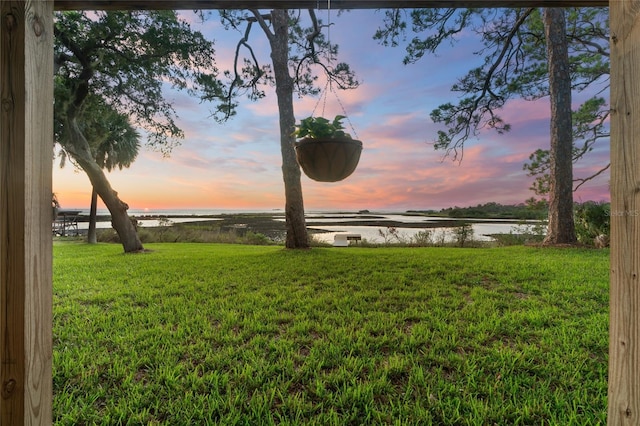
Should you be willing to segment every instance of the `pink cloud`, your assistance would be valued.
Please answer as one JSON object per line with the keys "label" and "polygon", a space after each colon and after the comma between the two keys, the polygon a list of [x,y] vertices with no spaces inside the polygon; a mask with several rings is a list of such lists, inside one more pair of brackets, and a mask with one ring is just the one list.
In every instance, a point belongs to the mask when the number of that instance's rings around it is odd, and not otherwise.
{"label": "pink cloud", "polygon": [[[513,126],[510,132],[500,135],[488,128],[467,142],[462,163],[453,162],[440,151],[434,151],[432,142],[441,126],[432,123],[429,114],[439,104],[456,101],[458,94],[450,92],[450,86],[470,68],[471,53],[475,48],[472,35],[465,33],[454,49],[443,48],[436,57],[428,56],[415,65],[402,66],[403,50],[382,47],[370,39],[380,19],[380,12],[357,11],[333,18],[331,39],[340,45],[340,58],[351,65],[362,83],[357,90],[328,93],[324,116],[343,114],[343,106],[364,148],[360,163],[354,174],[344,181],[330,184],[314,182],[303,176],[302,181],[306,209],[423,209],[473,205],[490,201],[520,203],[533,194],[528,189],[532,180],[521,167],[532,151],[549,146],[549,108],[547,98],[534,102],[513,99],[500,114]],[[117,171],[109,175],[114,188],[131,207],[224,208],[282,208],[284,204],[277,102],[273,88],[267,88],[267,97],[254,103],[241,97],[237,115],[221,125],[210,117],[212,106],[182,92],[167,92],[179,116],[179,124],[186,137],[169,158],[145,149],[129,170]],[[54,190],[60,194],[64,207],[88,206],[90,186],[84,173],[54,170]],[[216,60],[221,70],[231,68],[239,32],[222,30],[216,16],[200,26],[216,41]],[[584,176],[608,161],[608,142],[603,141],[575,171],[576,176]],[[604,175],[575,194],[582,200],[608,197],[608,175]],[[298,120],[311,114],[314,108],[319,116],[323,104],[313,97],[295,98],[294,112]],[[255,27],[250,38],[262,63],[269,63],[269,49],[265,36]],[[362,30],[353,31],[354,25]]]}

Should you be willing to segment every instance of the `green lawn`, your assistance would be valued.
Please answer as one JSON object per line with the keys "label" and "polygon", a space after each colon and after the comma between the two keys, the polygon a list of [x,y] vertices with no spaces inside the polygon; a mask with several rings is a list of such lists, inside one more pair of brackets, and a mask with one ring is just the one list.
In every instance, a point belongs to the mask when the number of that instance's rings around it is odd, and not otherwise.
{"label": "green lawn", "polygon": [[149,254],[124,255],[120,245],[54,244],[54,421],[61,425],[106,424],[225,425],[585,425],[606,424],[608,336],[608,251],[519,247],[483,249],[428,248],[320,248],[290,252],[281,247],[207,244],[148,244]]}

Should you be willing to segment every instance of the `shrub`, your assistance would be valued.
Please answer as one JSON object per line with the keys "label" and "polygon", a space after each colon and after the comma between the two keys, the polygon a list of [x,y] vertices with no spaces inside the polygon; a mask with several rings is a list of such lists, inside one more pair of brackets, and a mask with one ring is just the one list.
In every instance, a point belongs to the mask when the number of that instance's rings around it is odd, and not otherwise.
{"label": "shrub", "polygon": [[244,237],[245,243],[245,244],[256,245],[267,245],[272,244],[272,241],[266,236],[265,235],[260,233],[256,233],[249,231],[249,233],[248,231]]}
{"label": "shrub", "polygon": [[402,234],[400,232],[396,227],[387,227],[386,230],[378,229],[378,235],[383,238],[383,245],[389,245],[394,243],[401,244],[407,244],[407,238]]}
{"label": "shrub", "polygon": [[432,236],[433,232],[430,230],[423,230],[416,233],[411,239],[410,243],[415,246],[424,247],[433,245],[433,240]]}
{"label": "shrub", "polygon": [[528,244],[535,244],[543,241],[546,234],[547,221],[541,221],[533,224],[522,223],[512,228],[508,234],[495,234],[491,237],[501,246],[523,245]]}
{"label": "shrub", "polygon": [[610,204],[605,202],[597,202],[589,201],[584,203],[575,205],[574,212],[575,231],[579,242],[589,245],[594,245],[594,241],[598,236],[603,236],[597,239],[606,241],[610,235]]}
{"label": "shrub", "polygon": [[464,247],[466,243],[473,241],[474,231],[472,225],[467,223],[463,223],[462,225],[457,227],[453,229],[453,233],[454,239],[456,243],[459,247]]}
{"label": "shrub", "polygon": [[[223,231],[218,228],[194,227],[176,225],[172,226],[162,225],[158,227],[139,228],[138,235],[143,244],[161,242],[187,242],[210,243],[228,243],[258,245],[268,245],[277,243],[261,233],[255,233],[250,231],[241,233],[234,229],[230,229]],[[113,229],[106,229],[97,232],[97,239],[100,242],[113,243],[121,243],[117,234]]]}

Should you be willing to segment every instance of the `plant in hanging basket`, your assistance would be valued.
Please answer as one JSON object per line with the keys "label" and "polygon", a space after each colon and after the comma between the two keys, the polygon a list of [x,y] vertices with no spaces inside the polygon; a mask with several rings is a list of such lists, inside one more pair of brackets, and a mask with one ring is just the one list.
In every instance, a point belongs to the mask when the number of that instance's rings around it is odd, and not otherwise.
{"label": "plant in hanging basket", "polygon": [[362,148],[362,142],[351,138],[349,134],[345,132],[341,122],[346,116],[338,115],[331,121],[322,117],[309,117],[304,119],[297,125],[294,134],[300,140],[295,143],[296,157],[299,164],[307,176],[314,180],[322,182],[336,182],[344,179],[353,173],[359,161]]}

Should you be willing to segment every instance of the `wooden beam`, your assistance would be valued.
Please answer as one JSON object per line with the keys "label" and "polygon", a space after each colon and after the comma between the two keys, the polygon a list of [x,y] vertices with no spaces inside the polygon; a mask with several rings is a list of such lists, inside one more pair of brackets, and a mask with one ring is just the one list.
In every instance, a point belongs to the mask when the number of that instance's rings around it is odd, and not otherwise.
{"label": "wooden beam", "polygon": [[53,2],[38,0],[2,0],[0,8],[0,248],[0,391],[0,425],[49,425],[52,421],[52,265],[51,200],[53,116]]}
{"label": "wooden beam", "polygon": [[575,6],[594,7],[601,7],[608,6],[608,0],[55,0],[55,9],[60,10],[154,10],[162,9],[177,10],[212,9],[302,9],[312,8],[326,9],[329,3],[332,9],[373,9],[396,8],[425,8],[448,7],[468,8],[491,7],[571,7]]}
{"label": "wooden beam", "polygon": [[608,393],[608,425],[640,425],[640,76],[637,71],[640,67],[640,0],[612,0],[610,6],[611,48],[611,220],[609,374]]}
{"label": "wooden beam", "polygon": [[[1,0],[0,5],[0,389],[0,425],[51,425],[53,393],[51,379],[52,343],[52,286],[51,193],[53,90],[52,84],[53,4],[51,0]],[[612,169],[611,330],[609,381],[609,425],[640,425],[640,183],[640,117],[640,77],[636,72],[640,67],[640,0],[611,0],[611,23],[613,38],[611,62],[612,66],[612,130],[611,143]],[[159,9],[326,8],[326,0],[252,0],[55,0],[55,8],[61,10],[84,9]],[[398,0],[332,0],[331,8],[449,7],[606,6],[608,2],[600,0],[465,0]]]}

